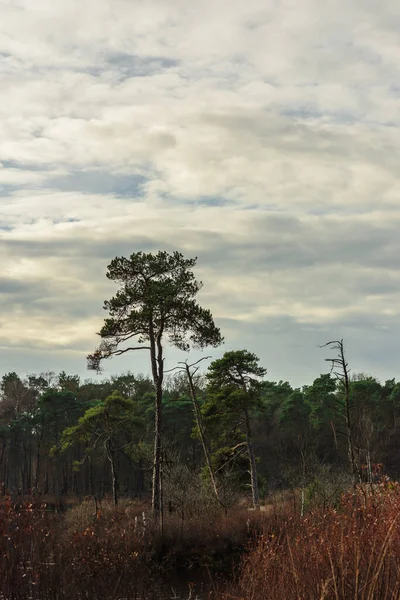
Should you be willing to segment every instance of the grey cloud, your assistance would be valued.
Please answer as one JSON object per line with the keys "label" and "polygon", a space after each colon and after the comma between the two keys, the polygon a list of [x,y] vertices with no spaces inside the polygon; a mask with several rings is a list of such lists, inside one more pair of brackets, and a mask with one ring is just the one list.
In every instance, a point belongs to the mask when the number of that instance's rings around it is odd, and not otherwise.
{"label": "grey cloud", "polygon": [[400,248],[400,240],[398,234],[400,219],[384,226],[361,222],[350,217],[347,222],[337,222],[321,217],[312,223],[303,222],[293,217],[274,216],[259,217],[248,224],[247,236],[243,238],[238,236],[223,240],[223,250],[216,252],[216,245],[221,242],[216,235],[210,246],[202,250],[200,254],[207,263],[218,263],[230,270],[242,270],[246,273],[249,268],[268,271],[304,268],[322,265],[340,264],[350,266],[374,266],[400,270],[398,259]]}
{"label": "grey cloud", "polygon": [[14,297],[18,295],[22,295],[26,293],[30,286],[26,284],[26,282],[8,277],[0,277],[0,296],[10,296]]}
{"label": "grey cloud", "polygon": [[[9,240],[6,244],[0,242],[0,246],[9,251],[14,256],[27,256],[40,258],[51,257],[63,257],[76,260],[95,259],[98,261],[105,261],[110,260],[115,256],[127,256],[136,251],[153,251],[155,246],[154,240],[151,235],[151,230],[147,234],[135,235],[135,238],[131,240],[113,240],[107,239],[101,240],[91,239],[84,234],[79,236],[61,237],[46,241],[18,240]],[[168,251],[173,250],[173,245],[163,242],[162,246]]]}
{"label": "grey cloud", "polygon": [[68,288],[68,290],[62,289],[49,278],[31,278],[24,280],[20,280],[4,277],[0,277],[0,303],[3,314],[12,313],[15,308],[21,309],[32,318],[47,314],[55,309],[61,314],[66,311],[72,317],[84,317],[90,316],[90,297],[86,297],[85,301],[82,303],[82,282],[77,281]]}
{"label": "grey cloud", "polygon": [[[398,232],[400,217],[384,224],[364,222],[356,217],[338,220],[323,216],[315,217],[310,221],[290,216],[273,214],[264,216],[259,214],[249,219],[250,211],[242,211],[246,216],[244,232],[229,235],[200,228],[179,229],[179,244],[185,244],[189,239],[203,263],[221,268],[228,272],[273,271],[305,269],[326,265],[341,265],[349,267],[375,267],[400,271],[398,257],[400,250],[400,243]],[[106,235],[99,239],[93,235],[88,237],[86,228],[82,230],[78,228],[68,233],[62,231],[51,240],[19,240],[14,237],[3,239],[2,245],[9,248],[15,255],[46,256],[92,257],[103,258],[128,254],[138,249],[153,249],[160,244],[167,249],[172,249],[175,242],[175,226],[173,221],[169,222],[170,240],[154,240],[151,221],[147,229],[132,237],[128,228],[119,230],[117,240]]]}
{"label": "grey cloud", "polygon": [[[3,368],[69,368],[84,371],[84,351],[96,343],[96,318],[102,319],[101,302],[110,293],[104,271],[111,257],[139,250],[179,249],[189,256],[197,255],[204,284],[202,296],[228,337],[226,347],[246,346],[260,354],[272,379],[286,378],[305,383],[326,366],[317,345],[332,337],[345,337],[353,369],[395,373],[400,324],[396,309],[400,296],[399,252],[399,97],[393,84],[398,74],[397,32],[399,17],[393,4],[384,0],[378,10],[373,0],[329,4],[308,0],[302,6],[257,0],[206,1],[193,7],[184,2],[107,3],[100,0],[92,12],[79,3],[49,3],[39,18],[27,2],[5,12],[1,42],[5,58],[0,67],[10,101],[2,107],[0,150],[2,169],[19,171],[3,183],[0,201],[5,217],[0,229],[2,266],[17,279],[1,279],[3,341],[10,351],[0,349]],[[136,357],[112,363],[110,369],[144,368]],[[24,326],[57,331],[42,338]],[[82,27],[76,27],[77,8],[83,13]],[[28,184],[28,170],[39,175]]]}

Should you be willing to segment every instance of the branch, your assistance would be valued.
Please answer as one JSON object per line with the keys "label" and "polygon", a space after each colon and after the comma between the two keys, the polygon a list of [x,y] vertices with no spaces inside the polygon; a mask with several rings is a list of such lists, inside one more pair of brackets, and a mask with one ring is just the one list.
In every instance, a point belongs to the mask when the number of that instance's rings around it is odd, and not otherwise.
{"label": "branch", "polygon": [[327,347],[335,344],[336,348],[340,348],[340,347],[343,342],[343,340],[332,340],[322,345],[318,345],[319,348],[322,348]]}
{"label": "branch", "polygon": [[[237,458],[242,452],[246,450],[246,448],[242,448],[239,452],[235,454],[235,453],[226,461],[215,471],[215,475],[217,473],[225,467],[231,462]],[[234,447],[237,448],[237,446]]]}
{"label": "branch", "polygon": [[144,346],[134,347],[130,347],[123,349],[117,349],[118,343],[113,344],[103,339],[101,343],[94,353],[87,356],[87,368],[90,370],[94,370],[98,372],[98,373],[102,371],[100,364],[103,359],[106,359],[111,357],[120,355],[132,350],[140,350],[145,349],[149,351],[150,347]]}
{"label": "branch", "polygon": [[129,347],[125,349],[119,349],[111,352],[111,355],[120,355],[126,352],[133,350],[140,350],[145,349],[150,350],[150,347],[145,346],[142,346],[138,347]]}
{"label": "branch", "polygon": [[[185,370],[189,369],[193,367],[199,363],[204,360],[207,360],[212,358],[211,356],[207,356],[201,358],[195,362],[189,365],[187,362],[187,360],[178,362],[178,365],[166,371],[164,371],[164,373],[168,373],[172,372],[176,370]],[[197,368],[193,374],[195,374],[196,373],[198,369]]]}
{"label": "branch", "polygon": [[172,372],[176,370],[183,370],[183,367],[177,366],[174,367],[165,371],[164,370],[164,374],[167,374]]}
{"label": "branch", "polygon": [[243,442],[239,443],[232,448],[230,450],[231,453],[234,453],[238,448],[243,447],[247,445],[247,442]]}
{"label": "branch", "polygon": [[211,359],[213,357],[209,356],[207,356],[201,358],[195,362],[189,365],[187,364],[187,360],[183,362],[178,363],[178,364],[182,364],[190,368],[194,367],[196,365],[202,361],[205,360]]}

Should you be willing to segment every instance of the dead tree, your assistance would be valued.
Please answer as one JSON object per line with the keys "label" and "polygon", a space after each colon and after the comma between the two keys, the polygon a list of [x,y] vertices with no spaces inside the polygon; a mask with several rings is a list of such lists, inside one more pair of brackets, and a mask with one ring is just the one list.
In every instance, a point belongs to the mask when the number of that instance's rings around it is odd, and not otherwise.
{"label": "dead tree", "polygon": [[180,370],[185,372],[187,377],[190,396],[192,402],[195,419],[199,435],[203,450],[204,456],[215,497],[221,505],[225,509],[221,501],[216,477],[213,468],[211,458],[211,454],[206,434],[202,416],[196,392],[194,381],[194,377],[199,368],[198,364],[204,360],[211,358],[209,357],[203,357],[194,363],[189,365],[187,361],[179,362],[177,367],[173,368],[169,372],[176,370]]}
{"label": "dead tree", "polygon": [[359,478],[359,471],[356,458],[353,435],[353,427],[351,405],[350,380],[349,375],[350,371],[345,356],[343,339],[329,342],[320,347],[327,347],[333,350],[337,350],[338,354],[336,358],[326,358],[325,360],[331,364],[331,372],[342,385],[343,395],[343,400],[341,403],[344,410],[344,415],[346,432],[348,459],[354,485]]}

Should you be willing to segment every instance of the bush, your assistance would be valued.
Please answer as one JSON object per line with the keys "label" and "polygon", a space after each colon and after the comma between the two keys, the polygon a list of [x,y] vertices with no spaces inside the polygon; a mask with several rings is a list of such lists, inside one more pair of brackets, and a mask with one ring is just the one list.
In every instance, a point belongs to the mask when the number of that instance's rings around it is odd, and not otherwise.
{"label": "bush", "polygon": [[280,527],[272,523],[251,546],[243,561],[237,589],[234,595],[243,600],[335,599],[386,600],[400,597],[400,484],[384,480],[378,485],[358,488],[342,497],[340,508],[309,513],[304,519],[290,517]]}
{"label": "bush", "polygon": [[99,519],[81,528],[68,528],[66,518],[46,511],[46,507],[34,508],[33,504],[24,503],[16,511],[7,499],[0,506],[0,597],[15,600],[46,599],[114,598],[119,589],[131,592],[137,589],[137,581],[145,583],[147,571],[145,567],[148,562],[149,554],[143,535],[143,524],[128,518],[122,513],[116,513],[104,520]]}
{"label": "bush", "polygon": [[232,511],[227,517],[220,511],[196,513],[182,523],[181,515],[176,513],[166,514],[162,535],[159,525],[153,521],[147,507],[133,502],[121,502],[117,509],[104,501],[99,512],[94,513],[94,502],[86,502],[61,514],[48,511],[46,505],[40,506],[25,501],[16,510],[8,499],[0,502],[0,597],[9,600],[97,600],[140,597],[143,590],[157,598],[157,587],[162,581],[162,577],[177,568],[204,568],[208,573],[218,570],[230,571],[254,532],[261,532],[261,515],[242,510]]}

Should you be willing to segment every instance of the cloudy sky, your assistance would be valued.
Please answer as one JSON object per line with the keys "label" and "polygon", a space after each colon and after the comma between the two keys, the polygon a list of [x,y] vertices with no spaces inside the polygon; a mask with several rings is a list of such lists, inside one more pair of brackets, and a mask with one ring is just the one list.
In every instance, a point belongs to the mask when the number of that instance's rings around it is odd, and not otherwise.
{"label": "cloudy sky", "polygon": [[[329,367],[323,359],[330,354],[317,346],[333,338],[344,338],[351,368],[385,378],[399,376],[400,334],[400,10],[394,0],[201,0],[0,0],[0,308],[0,375],[12,369],[24,373],[63,369],[87,377],[85,355],[96,347],[104,314],[102,303],[116,290],[104,276],[111,258],[137,251],[178,250],[187,256],[198,256],[197,275],[205,284],[198,300],[212,311],[227,341],[221,350],[246,348],[259,354],[271,380],[288,379],[296,385],[307,383]],[[147,357],[136,354],[108,362],[106,374],[130,370],[148,372]],[[174,366],[178,353],[168,350],[168,366]]]}

